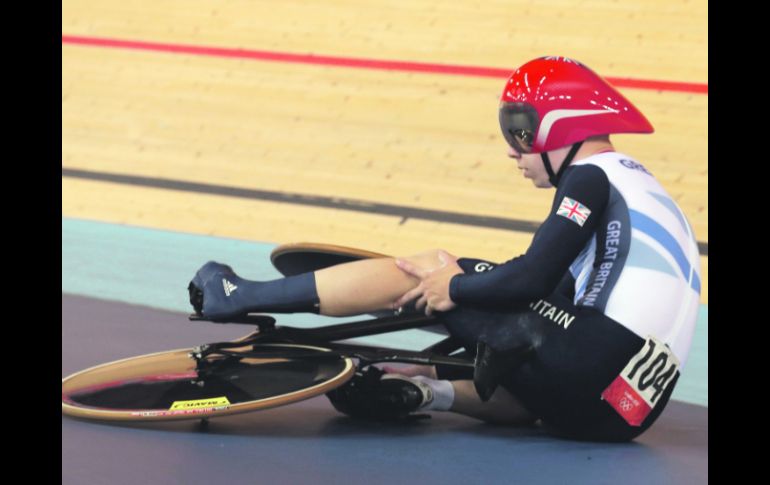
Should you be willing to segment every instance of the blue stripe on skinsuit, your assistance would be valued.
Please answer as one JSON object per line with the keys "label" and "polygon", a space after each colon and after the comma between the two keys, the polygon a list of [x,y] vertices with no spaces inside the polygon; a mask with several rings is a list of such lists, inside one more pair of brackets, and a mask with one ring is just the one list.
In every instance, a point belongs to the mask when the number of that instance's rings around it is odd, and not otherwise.
{"label": "blue stripe on skinsuit", "polygon": [[575,280],[577,280],[585,262],[589,255],[595,252],[595,243],[596,239],[594,235],[588,243],[585,248],[581,252],[576,259],[570,266],[569,270]]}
{"label": "blue stripe on skinsuit", "polygon": [[648,191],[648,194],[654,198],[671,212],[679,221],[684,231],[688,233],[688,225],[685,219],[682,214],[678,209],[674,202],[668,197],[664,195]]}
{"label": "blue stripe on skinsuit", "polygon": [[626,266],[630,266],[648,269],[668,274],[675,278],[678,278],[675,268],[652,247],[650,245],[638,238],[632,238],[632,245],[633,249],[628,254]]}
{"label": "blue stripe on skinsuit", "polygon": [[694,235],[694,232],[688,220],[674,202],[667,196],[649,191],[648,193],[671,212],[679,221],[684,232]]}
{"label": "blue stripe on skinsuit", "polygon": [[583,280],[576,294],[576,301],[583,297],[585,292],[585,290],[590,279],[591,274],[589,273]]}
{"label": "blue stripe on skinsuit", "polygon": [[[682,249],[676,240],[666,229],[646,215],[634,210],[629,210],[632,227],[650,236],[662,245],[674,258],[682,272],[684,279],[688,280],[690,274],[691,266]],[[701,285],[697,272],[693,271],[691,285],[696,292],[700,293]]]}

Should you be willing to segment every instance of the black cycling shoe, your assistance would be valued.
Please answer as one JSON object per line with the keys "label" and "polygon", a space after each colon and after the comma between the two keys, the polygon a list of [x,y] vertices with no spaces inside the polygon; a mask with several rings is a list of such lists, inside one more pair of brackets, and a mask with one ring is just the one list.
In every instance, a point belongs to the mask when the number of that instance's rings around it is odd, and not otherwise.
{"label": "black cycling shoe", "polygon": [[213,321],[225,321],[231,318],[245,314],[244,305],[240,300],[237,290],[243,280],[237,276],[230,266],[210,261],[200,268],[188,286],[190,302],[197,314]]}
{"label": "black cycling shoe", "polygon": [[373,421],[399,421],[429,418],[426,414],[413,414],[433,399],[432,392],[429,387],[403,376],[395,374],[388,374],[376,367],[370,366],[364,370],[359,369],[351,380],[342,386],[329,392],[327,396],[336,410],[354,418]]}

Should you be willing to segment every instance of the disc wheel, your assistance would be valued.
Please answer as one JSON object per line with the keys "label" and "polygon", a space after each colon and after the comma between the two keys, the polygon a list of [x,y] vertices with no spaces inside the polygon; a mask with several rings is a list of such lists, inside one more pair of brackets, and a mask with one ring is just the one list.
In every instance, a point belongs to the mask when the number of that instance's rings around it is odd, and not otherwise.
{"label": "disc wheel", "polygon": [[355,370],[353,361],[323,348],[290,344],[260,344],[252,347],[260,355],[236,359],[215,355],[207,357],[207,369],[203,372],[196,371],[196,362],[190,355],[191,349],[175,350],[125,359],[90,368],[62,379],[62,413],[79,418],[114,421],[159,421],[195,419],[223,416],[271,408],[307,399],[327,392],[341,385],[351,378]]}

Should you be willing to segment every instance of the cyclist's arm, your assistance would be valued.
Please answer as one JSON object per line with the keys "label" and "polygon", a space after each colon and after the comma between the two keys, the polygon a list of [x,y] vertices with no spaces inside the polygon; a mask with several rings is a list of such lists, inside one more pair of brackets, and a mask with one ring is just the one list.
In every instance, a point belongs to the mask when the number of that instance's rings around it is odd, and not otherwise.
{"label": "cyclist's arm", "polygon": [[[450,299],[460,305],[482,307],[489,309],[506,309],[550,295],[567,272],[571,264],[592,236],[606,208],[609,197],[609,182],[604,171],[594,165],[583,165],[568,168],[557,191],[551,212],[536,233],[530,246],[525,254],[496,267],[490,271],[472,274],[463,274],[453,277],[450,283]],[[571,218],[563,216],[565,206],[573,206],[576,210]]]}

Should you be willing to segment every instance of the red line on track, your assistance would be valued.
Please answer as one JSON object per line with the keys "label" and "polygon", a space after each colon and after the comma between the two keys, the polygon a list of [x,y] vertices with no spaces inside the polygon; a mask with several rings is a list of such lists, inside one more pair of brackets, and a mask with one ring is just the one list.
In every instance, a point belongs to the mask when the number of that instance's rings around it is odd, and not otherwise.
{"label": "red line on track", "polygon": [[[251,59],[256,60],[367,69],[374,69],[409,72],[501,78],[507,78],[513,71],[509,69],[402,61],[396,61],[303,54],[234,48],[210,47],[91,37],[62,35],[62,43],[97,47],[141,50],[228,58]],[[608,81],[617,87],[635,88],[652,90],[686,92],[697,94],[708,94],[708,84],[606,77]]]}

